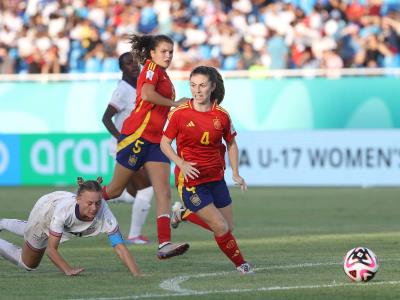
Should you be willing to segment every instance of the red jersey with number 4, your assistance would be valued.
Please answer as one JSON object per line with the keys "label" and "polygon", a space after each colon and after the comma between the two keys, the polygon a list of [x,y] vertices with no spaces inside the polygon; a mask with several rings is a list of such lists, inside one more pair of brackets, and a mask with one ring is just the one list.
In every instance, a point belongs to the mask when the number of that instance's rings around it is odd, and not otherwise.
{"label": "red jersey with number 4", "polygon": [[137,90],[136,105],[129,117],[125,120],[121,131],[123,135],[128,135],[133,141],[140,137],[142,137],[152,143],[160,143],[162,135],[163,128],[167,119],[170,108],[171,107],[156,105],[142,99],[141,94],[141,89],[145,83],[151,84],[155,86],[155,91],[164,97],[175,100],[175,92],[172,83],[165,70],[150,60],[147,60],[138,78],[137,85]]}
{"label": "red jersey with number 4", "polygon": [[183,178],[179,168],[176,165],[175,172],[175,181],[176,185],[181,184],[188,187],[196,186],[203,183],[221,180],[224,176],[225,162],[224,157],[225,147],[221,140],[230,143],[236,134],[228,113],[221,107],[218,104],[214,103],[209,111],[205,112],[200,112],[195,110],[192,105],[193,100],[178,107],[170,112],[164,133],[165,136],[172,140],[176,138],[177,151],[178,155],[186,161],[197,163],[193,166],[198,169],[200,173],[198,178],[193,179],[183,182]]}

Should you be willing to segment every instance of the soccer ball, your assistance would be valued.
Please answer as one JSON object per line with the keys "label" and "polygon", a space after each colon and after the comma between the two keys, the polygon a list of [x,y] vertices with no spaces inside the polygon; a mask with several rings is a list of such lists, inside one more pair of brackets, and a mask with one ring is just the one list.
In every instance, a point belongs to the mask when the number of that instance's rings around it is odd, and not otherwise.
{"label": "soccer ball", "polygon": [[358,282],[366,282],[373,279],[379,267],[377,256],[369,249],[365,247],[356,247],[347,252],[344,258],[344,271],[349,278],[353,281]]}

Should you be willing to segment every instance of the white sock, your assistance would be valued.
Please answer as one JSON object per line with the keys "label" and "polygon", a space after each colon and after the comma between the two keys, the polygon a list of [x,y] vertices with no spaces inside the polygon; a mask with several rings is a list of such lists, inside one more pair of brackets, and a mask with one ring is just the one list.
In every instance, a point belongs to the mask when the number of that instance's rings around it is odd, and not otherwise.
{"label": "white sock", "polygon": [[129,233],[128,238],[138,237],[141,233],[142,228],[146,220],[151,204],[151,200],[153,196],[154,192],[152,187],[149,187],[138,191],[136,195],[134,205],[133,203],[132,209],[131,224]]}
{"label": "white sock", "polygon": [[21,255],[21,248],[5,240],[1,239],[0,240],[0,255],[6,259],[7,260],[18,266],[19,264],[20,259]]}
{"label": "white sock", "polygon": [[116,198],[111,199],[111,201],[118,202],[134,203],[135,199],[126,189],[124,189],[120,196]]}
{"label": "white sock", "polygon": [[23,237],[27,223],[27,221],[15,219],[1,219],[0,222],[0,230],[2,230],[4,229],[10,232]]}
{"label": "white sock", "polygon": [[120,196],[120,198],[122,198],[124,202],[133,203],[134,203],[136,197],[134,197],[126,190],[128,189],[124,189],[124,190]]}

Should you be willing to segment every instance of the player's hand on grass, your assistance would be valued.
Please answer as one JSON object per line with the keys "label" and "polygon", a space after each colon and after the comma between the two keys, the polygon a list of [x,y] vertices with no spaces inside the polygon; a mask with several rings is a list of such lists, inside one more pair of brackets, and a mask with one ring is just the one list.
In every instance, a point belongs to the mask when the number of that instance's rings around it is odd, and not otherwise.
{"label": "player's hand on grass", "polygon": [[67,271],[65,271],[65,275],[70,276],[74,276],[78,275],[86,269],[82,268],[76,268],[74,269],[74,268]]}
{"label": "player's hand on grass", "polygon": [[242,191],[247,191],[247,185],[245,181],[241,176],[237,175],[233,175],[232,178],[235,183],[235,185],[239,185]]}
{"label": "player's hand on grass", "polygon": [[194,167],[197,163],[189,162],[183,160],[179,166],[180,169],[186,181],[189,179],[187,178],[193,179],[198,178],[199,174],[200,174],[199,170]]}

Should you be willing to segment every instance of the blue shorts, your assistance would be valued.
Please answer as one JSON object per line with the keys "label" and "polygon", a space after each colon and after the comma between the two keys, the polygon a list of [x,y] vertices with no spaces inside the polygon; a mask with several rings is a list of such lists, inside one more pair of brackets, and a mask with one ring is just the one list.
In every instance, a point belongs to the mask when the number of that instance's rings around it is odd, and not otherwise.
{"label": "blue shorts", "polygon": [[218,208],[222,208],[227,206],[231,204],[232,202],[226,183],[224,179],[223,180],[201,184],[197,186],[191,187],[183,187],[181,197],[186,207],[193,212],[195,212],[212,203]]}
{"label": "blue shorts", "polygon": [[[118,163],[127,168],[135,171],[139,170],[146,162],[154,161],[152,162],[161,162],[170,163],[170,161],[164,153],[160,150],[160,144],[151,143],[142,138],[137,139],[128,145],[124,148],[117,152],[116,159]],[[121,142],[126,136],[122,135],[118,142]]]}

